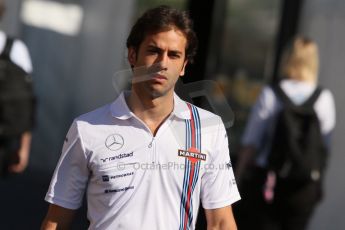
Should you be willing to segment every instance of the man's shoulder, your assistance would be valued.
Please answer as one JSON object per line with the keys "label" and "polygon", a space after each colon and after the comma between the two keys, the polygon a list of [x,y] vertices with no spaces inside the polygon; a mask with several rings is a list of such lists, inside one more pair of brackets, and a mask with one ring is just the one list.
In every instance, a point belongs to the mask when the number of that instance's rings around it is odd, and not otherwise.
{"label": "man's shoulder", "polygon": [[196,109],[197,109],[198,113],[200,117],[200,119],[206,119],[211,118],[220,119],[220,116],[212,112],[195,105],[191,103],[187,102],[185,103],[189,104]]}
{"label": "man's shoulder", "polygon": [[214,129],[218,130],[219,126],[224,124],[223,123],[222,118],[218,115],[214,113],[202,108],[195,105],[191,104],[193,107],[197,109],[201,125],[203,130],[206,129],[211,129],[216,128]]}
{"label": "man's shoulder", "polygon": [[83,114],[74,119],[76,123],[84,123],[93,124],[95,125],[104,123],[108,121],[111,117],[110,106],[112,104],[108,103],[89,112]]}

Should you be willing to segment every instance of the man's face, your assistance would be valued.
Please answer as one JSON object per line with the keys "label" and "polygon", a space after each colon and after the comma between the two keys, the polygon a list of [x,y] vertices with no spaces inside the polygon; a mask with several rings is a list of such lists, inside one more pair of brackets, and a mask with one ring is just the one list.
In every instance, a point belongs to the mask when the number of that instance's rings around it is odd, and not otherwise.
{"label": "man's face", "polygon": [[187,63],[185,56],[185,50],[187,41],[183,33],[178,30],[172,29],[171,30],[147,35],[141,44],[137,52],[131,46],[128,50],[128,59],[133,68],[133,75],[132,88],[153,98],[164,96],[174,91],[174,87],[179,77],[184,75],[185,67]]}

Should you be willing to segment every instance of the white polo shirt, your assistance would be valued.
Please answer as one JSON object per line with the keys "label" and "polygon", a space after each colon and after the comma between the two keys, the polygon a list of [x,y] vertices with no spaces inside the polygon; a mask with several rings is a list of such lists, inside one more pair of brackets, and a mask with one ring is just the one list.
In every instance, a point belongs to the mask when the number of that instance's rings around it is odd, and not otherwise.
{"label": "white polo shirt", "polygon": [[148,127],[128,109],[123,92],[113,103],[81,116],[74,121],[67,135],[61,156],[55,171],[45,201],[70,209],[76,209],[81,206],[83,194],[86,189],[88,208],[89,229],[145,229],[149,230],[162,229],[194,229],[200,201],[205,209],[213,209],[228,206],[240,199],[231,164],[229,153],[227,135],[220,117],[182,101],[178,96],[174,95],[174,109],[170,116],[161,126],[154,137]]}

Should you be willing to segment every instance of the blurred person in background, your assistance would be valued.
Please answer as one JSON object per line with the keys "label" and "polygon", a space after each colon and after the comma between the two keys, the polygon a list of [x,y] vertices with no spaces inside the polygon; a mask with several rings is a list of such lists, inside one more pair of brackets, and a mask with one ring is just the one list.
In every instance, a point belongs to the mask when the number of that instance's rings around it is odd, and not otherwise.
{"label": "blurred person in background", "polygon": [[280,68],[281,79],[278,83],[264,87],[251,112],[242,140],[242,149],[239,153],[235,173],[244,201],[239,205],[238,220],[239,229],[257,229],[268,230],[272,229],[297,230],[306,229],[309,221],[316,206],[322,198],[322,185],[325,166],[330,150],[330,137],[335,124],[335,106],[332,93],[328,90],[318,86],[318,76],[319,58],[317,44],[312,40],[302,37],[296,37],[284,52]]}
{"label": "blurred person in background", "polygon": [[[24,171],[28,164],[29,158],[31,139],[31,131],[33,123],[34,102],[30,75],[32,72],[32,65],[29,53],[25,44],[19,39],[10,38],[6,33],[0,30],[0,92],[0,177],[5,176],[10,173],[20,173]],[[0,20],[5,12],[5,0],[0,0]]]}
{"label": "blurred person in background", "polygon": [[[112,103],[75,119],[66,137],[61,157],[55,171],[45,200],[51,204],[41,229],[66,229],[70,226],[75,210],[81,206],[83,195],[85,191],[88,207],[89,229],[194,229],[200,200],[205,210],[208,229],[237,230],[231,207],[231,204],[240,199],[231,165],[225,128],[220,117],[181,100],[174,92],[176,81],[184,74],[187,63],[191,62],[196,52],[197,39],[192,27],[192,23],[187,13],[165,6],[161,6],[147,11],[137,21],[133,27],[127,40],[128,60],[133,72],[131,91],[125,91]],[[216,167],[212,169],[203,167],[207,164]]]}

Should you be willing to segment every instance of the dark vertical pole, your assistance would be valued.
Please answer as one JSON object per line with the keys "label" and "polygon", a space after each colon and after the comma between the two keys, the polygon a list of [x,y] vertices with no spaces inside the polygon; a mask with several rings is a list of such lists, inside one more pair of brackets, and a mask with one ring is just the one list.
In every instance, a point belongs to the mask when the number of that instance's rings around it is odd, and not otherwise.
{"label": "dark vertical pole", "polygon": [[206,64],[208,54],[208,50],[212,25],[213,12],[215,1],[213,0],[202,0],[204,1],[196,0],[189,0],[188,4],[188,8],[192,19],[194,23],[194,29],[196,33],[199,40],[199,44],[197,53],[194,64],[187,66],[186,76],[183,79],[184,82],[193,82],[199,80],[205,79],[205,74],[207,63]]}
{"label": "dark vertical pole", "polygon": [[[215,1],[213,0],[202,0],[204,1],[196,0],[188,0],[188,8],[192,19],[194,23],[194,29],[197,35],[199,42],[198,49],[194,64],[187,66],[186,75],[183,79],[183,82],[187,83],[189,82],[193,82],[204,79],[206,72],[208,51],[210,40],[211,33],[212,29],[212,23]],[[205,213],[202,207],[200,207],[196,225],[196,229],[203,230],[207,228],[206,222]]]}
{"label": "dark vertical pole", "polygon": [[212,22],[211,35],[209,39],[208,55],[207,60],[206,70],[205,74],[207,79],[212,78],[215,74],[220,72],[220,69],[222,65],[223,49],[224,44],[223,43],[224,38],[226,30],[227,20],[227,7],[229,3],[229,0],[218,0],[214,2],[213,10],[214,14],[213,15]]}
{"label": "dark vertical pole", "polygon": [[279,78],[279,66],[281,58],[284,48],[291,39],[297,34],[300,15],[304,0],[283,0],[281,11],[281,19],[280,23],[278,36],[276,42],[276,47],[274,68],[272,81],[277,82]]}

